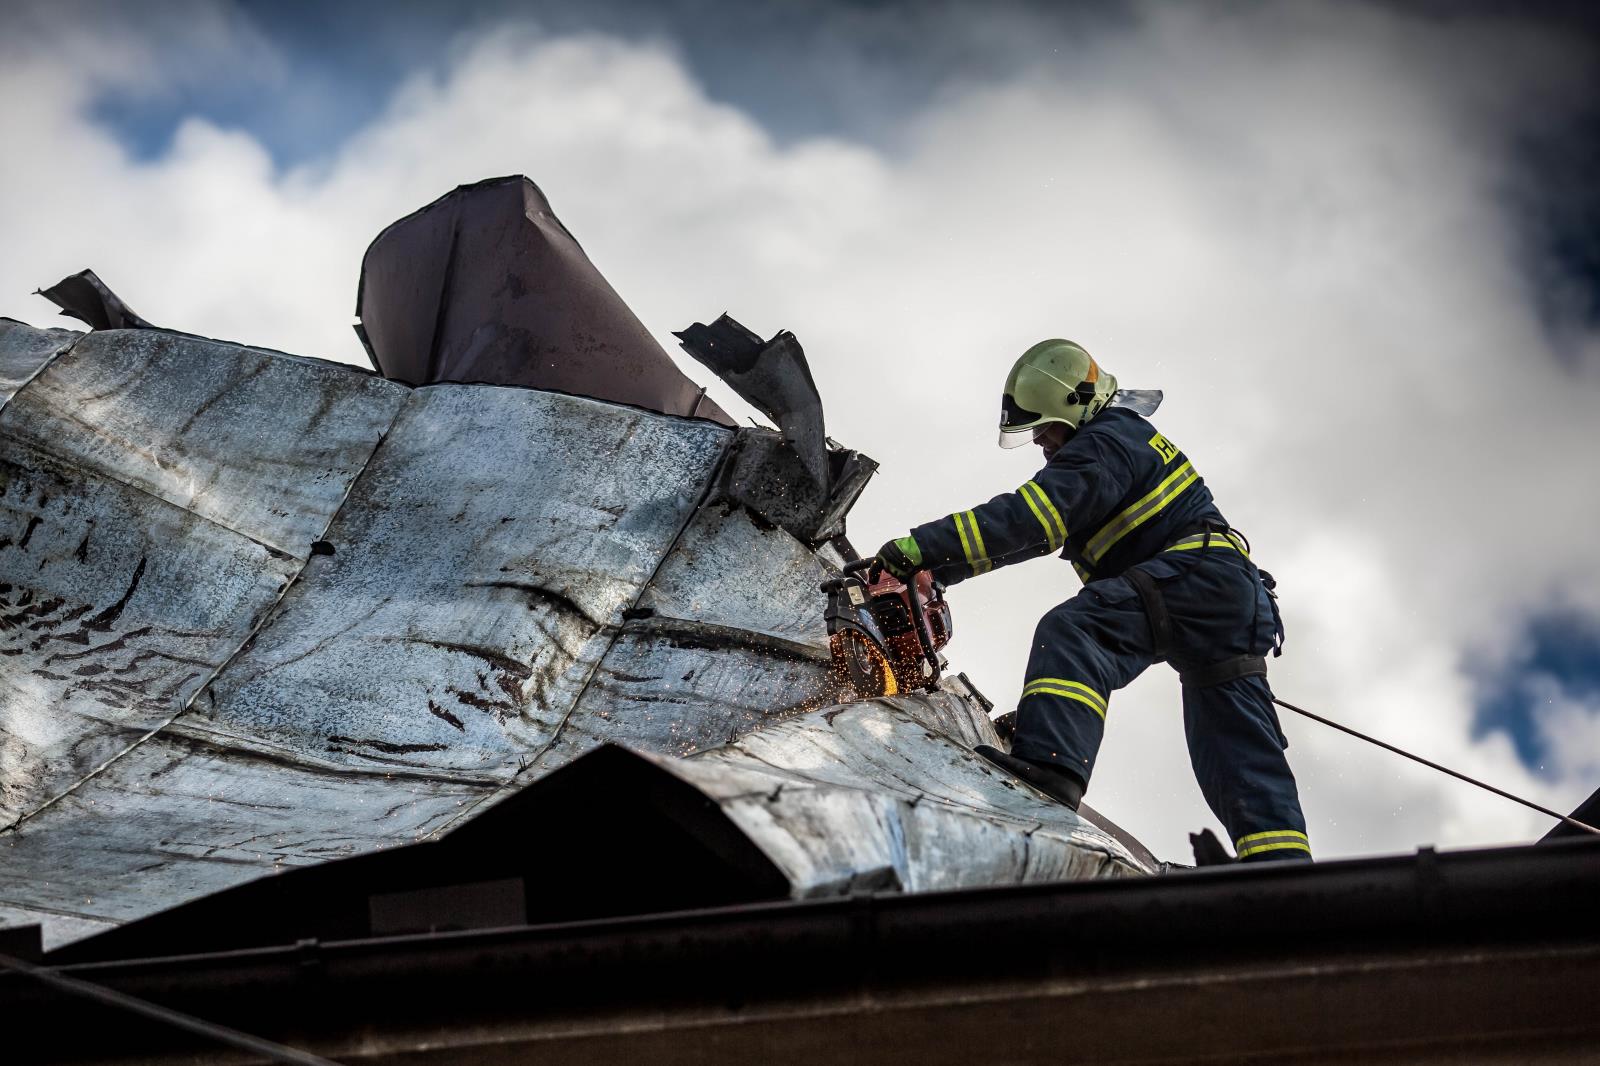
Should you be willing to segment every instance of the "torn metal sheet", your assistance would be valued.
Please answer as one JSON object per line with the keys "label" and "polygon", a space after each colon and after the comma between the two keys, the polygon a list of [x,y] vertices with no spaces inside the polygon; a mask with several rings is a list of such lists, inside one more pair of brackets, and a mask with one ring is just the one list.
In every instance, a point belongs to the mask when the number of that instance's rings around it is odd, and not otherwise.
{"label": "torn metal sheet", "polygon": [[56,356],[84,335],[78,332],[60,329],[39,330],[11,319],[0,317],[0,410],[4,409],[19,388],[30,380]]}
{"label": "torn metal sheet", "polygon": [[97,330],[134,329],[158,329],[134,312],[91,271],[87,269],[63,279],[55,285],[35,292],[61,307],[62,315],[79,319]]}
{"label": "torn metal sheet", "polygon": [[521,175],[464,185],[386,228],[369,247],[363,260],[356,312],[361,336],[376,367],[387,377],[417,385],[446,381],[532,386],[627,403],[666,413],[706,417],[731,426],[731,419],[682,373],[592,263],[534,183]]}
{"label": "torn metal sheet", "polygon": [[826,435],[822,404],[802,348],[794,334],[782,330],[769,343],[724,313],[710,327],[698,322],[675,334],[685,351],[712,370],[741,397],[774,420],[811,484],[825,494],[829,480],[826,451]]}

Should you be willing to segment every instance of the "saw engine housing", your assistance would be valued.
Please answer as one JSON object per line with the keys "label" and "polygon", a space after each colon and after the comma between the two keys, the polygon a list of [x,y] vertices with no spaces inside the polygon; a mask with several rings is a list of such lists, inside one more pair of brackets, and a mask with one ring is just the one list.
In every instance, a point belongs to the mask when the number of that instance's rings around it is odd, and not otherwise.
{"label": "saw engine housing", "polygon": [[842,681],[859,699],[936,689],[946,662],[939,652],[949,641],[952,633],[950,611],[941,586],[928,571],[917,571],[909,582],[903,582],[866,559],[847,563],[843,576],[823,583],[821,590],[829,597],[825,616],[834,666]]}

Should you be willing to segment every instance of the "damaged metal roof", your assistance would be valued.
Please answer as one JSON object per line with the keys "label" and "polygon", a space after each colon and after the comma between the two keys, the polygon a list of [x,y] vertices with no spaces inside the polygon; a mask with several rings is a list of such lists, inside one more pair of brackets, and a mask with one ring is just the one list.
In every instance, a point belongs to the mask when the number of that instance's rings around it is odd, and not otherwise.
{"label": "damaged metal roof", "polygon": [[[61,944],[272,873],[440,837],[600,745],[621,745],[699,793],[769,861],[792,897],[892,886],[902,890],[1149,871],[1155,861],[1094,824],[1021,789],[967,751],[994,735],[978,699],[959,686],[927,696],[838,708],[818,585],[840,571],[844,517],[875,465],[822,439],[820,403],[792,334],[773,340],[784,360],[751,370],[759,346],[741,355],[741,384],[776,414],[784,435],[544,388],[442,382],[415,387],[352,367],[148,327],[75,333],[0,320],[0,926],[42,920],[48,944]],[[521,179],[482,187],[496,198],[534,188]],[[811,471],[807,492],[790,491],[797,462]]]}
{"label": "damaged metal roof", "polygon": [[[676,758],[715,748],[680,770],[722,802],[732,781],[765,774],[797,804],[809,793],[855,823],[906,802],[905,773],[874,778],[859,740],[877,730],[886,744],[915,721],[881,713],[852,746],[838,747],[839,730],[863,711],[827,722],[836,765],[826,767],[815,715],[719,748],[833,696],[818,586],[837,561],[716,494],[718,464],[737,434],[716,424],[540,390],[450,384],[411,389],[349,367],[158,331],[50,332],[4,323],[0,363],[21,386],[0,411],[0,667],[5,677],[0,905],[11,920],[43,917],[54,940],[141,916],[268,872],[426,838],[604,741]],[[900,872],[908,889],[984,868],[1001,880],[1063,875],[1077,821],[1062,811],[1070,830],[1047,862],[1036,831],[1030,868],[1012,838],[1001,862],[951,841]],[[850,884],[853,869],[882,869],[884,839],[827,831],[827,811],[809,813],[819,845],[863,849],[863,858],[815,857],[790,871],[796,895]],[[1038,815],[1042,803],[1019,793],[1011,808],[959,796],[992,823]],[[916,790],[935,795],[933,767],[972,757],[943,740]],[[1089,865],[1142,865],[1096,836]],[[933,803],[911,822],[954,821]]]}

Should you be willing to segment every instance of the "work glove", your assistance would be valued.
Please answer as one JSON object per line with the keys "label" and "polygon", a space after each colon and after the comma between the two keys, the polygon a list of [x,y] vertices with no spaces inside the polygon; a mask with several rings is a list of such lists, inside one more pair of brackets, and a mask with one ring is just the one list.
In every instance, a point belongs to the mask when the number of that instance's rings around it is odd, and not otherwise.
{"label": "work glove", "polygon": [[923,568],[923,558],[919,547],[913,537],[909,535],[886,543],[880,549],[875,558],[874,571],[886,571],[902,582],[909,581],[914,572]]}

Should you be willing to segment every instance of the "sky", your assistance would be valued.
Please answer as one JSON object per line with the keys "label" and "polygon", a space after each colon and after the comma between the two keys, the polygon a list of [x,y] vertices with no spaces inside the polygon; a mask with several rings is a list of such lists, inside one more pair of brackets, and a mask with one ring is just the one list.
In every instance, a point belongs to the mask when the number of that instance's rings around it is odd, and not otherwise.
{"label": "sky", "polygon": [[[0,315],[51,326],[54,309],[31,291],[91,266],[141,315],[169,328],[364,365],[351,327],[360,255],[381,227],[462,183],[511,172],[532,176],[604,274],[670,351],[670,331],[727,311],[764,335],[790,328],[806,347],[834,437],[883,464],[849,522],[862,550],[1018,485],[1035,473],[1038,453],[994,448],[999,389],[1015,355],[1045,336],[1077,339],[1127,386],[1166,390],[1157,425],[1184,449],[1279,585],[1289,642],[1270,675],[1279,696],[1563,811],[1600,787],[1600,570],[1594,562],[1600,422],[1600,23],[1580,5],[1319,3],[883,4],[586,3],[316,4],[181,0],[130,5],[12,0],[0,12]],[[1328,857],[1531,840],[1550,820],[1290,714],[1284,722],[1316,853]],[[1188,770],[1175,676],[1160,665],[1114,698],[1089,800],[1168,859],[1186,859],[1188,833],[1215,824]],[[952,658],[1001,708],[1015,704],[1035,620],[1079,587],[1069,567],[1047,558],[955,587]],[[730,410],[750,410],[684,356],[679,363]]]}

